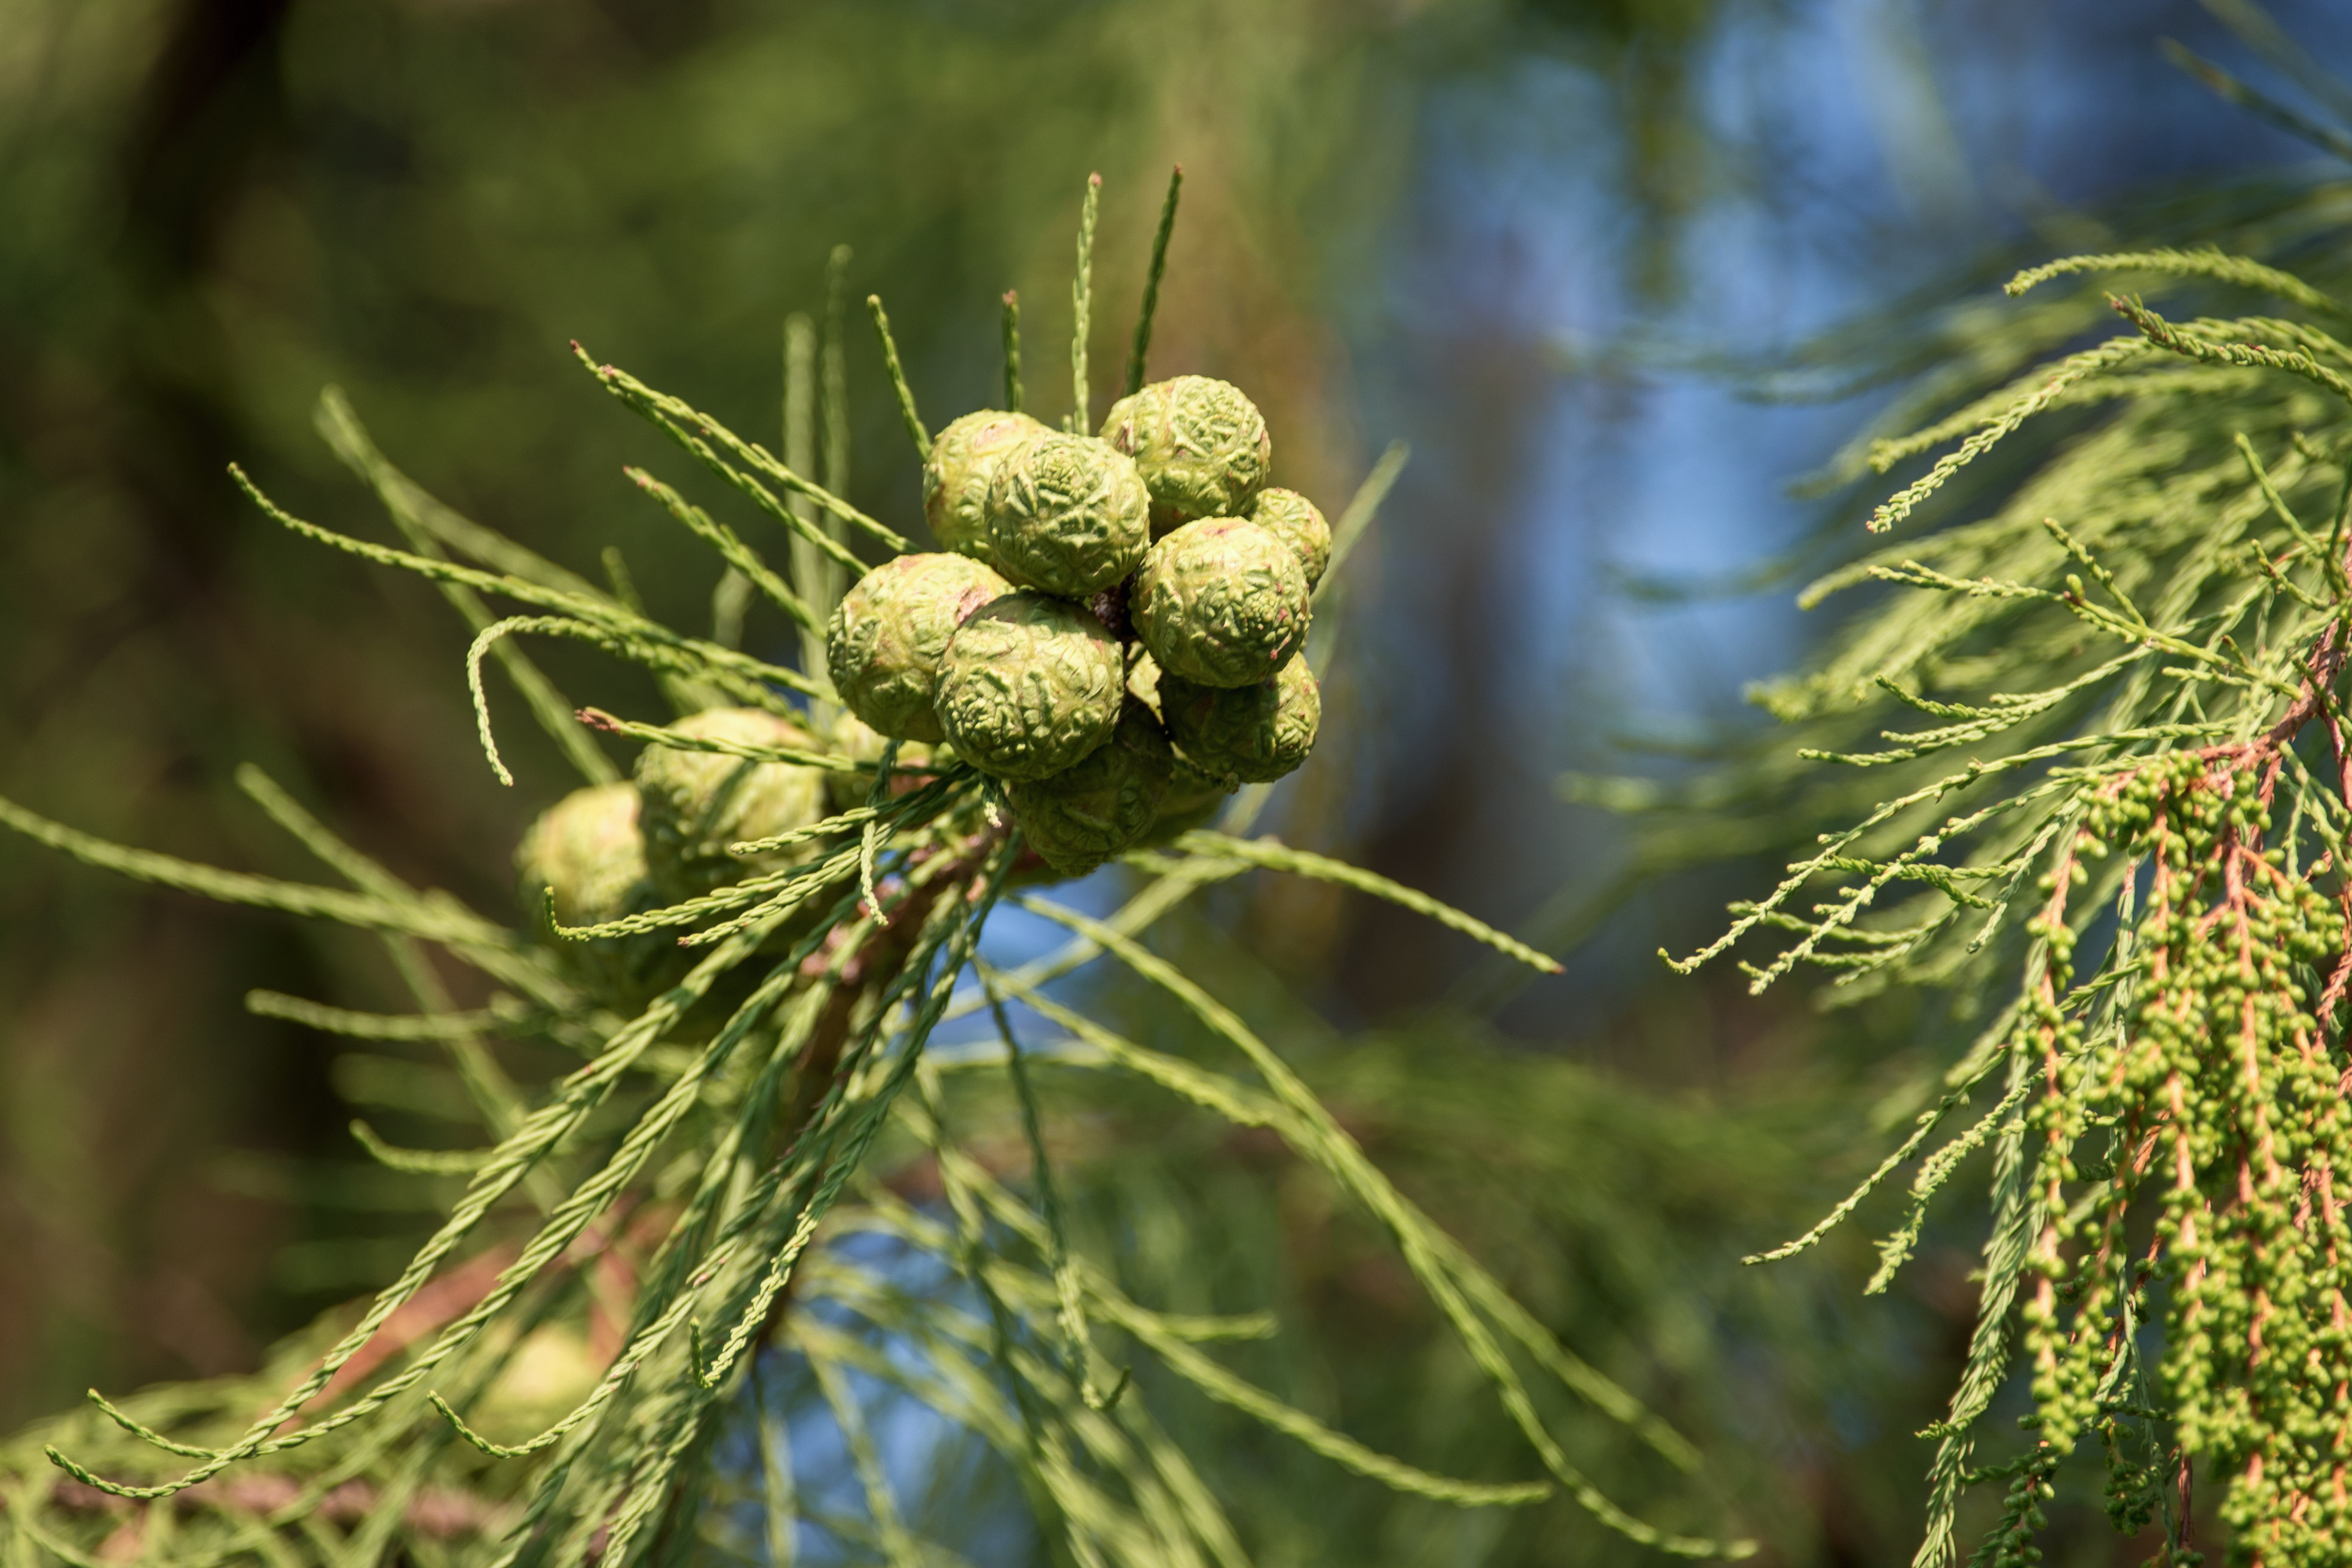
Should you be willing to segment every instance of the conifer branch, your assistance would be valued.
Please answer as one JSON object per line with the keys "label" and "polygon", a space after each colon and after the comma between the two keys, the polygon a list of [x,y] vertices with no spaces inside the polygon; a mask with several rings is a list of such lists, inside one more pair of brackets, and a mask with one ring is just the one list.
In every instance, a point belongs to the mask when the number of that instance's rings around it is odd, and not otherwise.
{"label": "conifer branch", "polygon": [[2041,283],[2061,277],[2093,271],[2149,271],[2210,279],[2264,291],[2306,308],[2341,315],[2347,307],[2293,275],[2247,258],[2226,255],[2218,249],[2183,250],[2166,247],[2144,251],[2070,257],[2019,271],[2002,288],[2009,297],[2019,298]]}
{"label": "conifer branch", "polygon": [[[851,725],[820,671],[772,665],[737,647],[748,594],[761,593],[800,628],[807,664],[856,529],[895,551],[908,540],[849,505],[841,344],[844,250],[828,268],[826,328],[789,327],[786,462],[693,408],[580,353],[599,383],[789,534],[793,573],[780,574],[731,525],[639,468],[625,472],[711,553],[715,637],[687,637],[648,614],[615,550],[600,585],[444,507],[386,460],[338,393],[320,399],[320,433],[386,508],[407,548],[373,543],[291,517],[232,468],[249,499],[290,532],[434,583],[469,627],[466,679],[486,754],[505,781],[482,668],[496,658],[589,785],[543,813],[523,843],[526,929],[508,930],[394,876],[255,771],[238,774],[246,793],[349,889],[252,877],[107,843],[0,801],[0,824],[98,867],[215,899],[339,922],[380,935],[416,1010],[376,1013],[255,990],[248,1011],[374,1046],[350,1091],[371,1112],[427,1107],[457,1130],[410,1147],[352,1118],[352,1191],[396,1191],[435,1219],[391,1279],[357,1310],[324,1320],[258,1378],[146,1393],[41,1436],[58,1479],[10,1485],[4,1531],[73,1563],[101,1561],[52,1500],[99,1493],[207,1521],[201,1558],[384,1560],[439,1538],[415,1521],[430,1477],[458,1478],[488,1568],[632,1564],[689,1539],[698,1500],[728,1492],[713,1447],[746,1378],[761,1417],[761,1496],[889,1559],[937,1557],[849,1370],[899,1387],[996,1447],[1013,1466],[1045,1540],[1075,1561],[1244,1562],[1241,1537],[1202,1474],[1150,1409],[1155,1367],[1316,1457],[1411,1498],[1461,1507],[1525,1506],[1564,1489],[1612,1530],[1683,1555],[1745,1548],[1664,1532],[1615,1504],[1578,1469],[1519,1369],[1532,1364],[1679,1468],[1696,1468],[1693,1447],[1568,1347],[1379,1173],[1328,1110],[1234,1013],[1135,941],[1199,890],[1259,868],[1313,877],[1400,903],[1538,970],[1558,964],[1525,943],[1388,879],[1244,835],[1267,793],[1244,791],[1213,834],[1135,860],[1142,881],[1107,920],[1078,919],[1062,947],[1006,972],[980,962],[981,932],[1028,856],[994,780]],[[1061,1153],[1036,1079],[1050,1062],[1115,1070],[1235,1126],[1269,1128],[1373,1211],[1549,1476],[1486,1481],[1447,1476],[1363,1445],[1197,1347],[1273,1333],[1272,1314],[1156,1312],[1072,1244],[1073,1190],[1099,1173]],[[809,1504],[777,1458],[758,1372],[767,1345],[796,1350],[822,1382],[867,1500],[870,1523]],[[1267,1088],[1136,1044],[1039,988],[1108,955],[1244,1053]],[[740,703],[725,723],[646,724],[566,700],[513,645],[522,633],[581,640],[652,671],[680,703]],[[950,1129],[950,1099],[995,1082],[1036,1184],[1034,1205],[1013,1195]],[[960,1271],[978,1296],[912,1294],[834,1243],[857,1229],[891,1231]],[[579,1338],[584,1326],[595,1363],[559,1406],[516,1419],[511,1373]],[[880,1184],[910,1133],[937,1166],[953,1224],[913,1212]],[[1089,184],[1074,294],[1076,423],[1086,425],[1095,184]],[[1386,453],[1339,520],[1335,561],[1359,542],[1404,454]],[[1171,182],[1128,371],[1142,374],[1176,203]],[[988,1007],[1003,1053],[930,1048],[941,1023]],[[506,1043],[553,1042],[585,1059],[533,1082]],[[794,802],[787,815],[727,815],[715,805],[773,784]],[[438,970],[446,953],[499,989],[462,1005]],[[877,307],[894,393],[919,447],[928,440]],[[568,875],[566,860],[618,845],[609,883]],[[892,1336],[890,1354],[832,1326],[845,1310]],[[1008,1003],[1018,1000],[1062,1034],[1024,1044]],[[1007,297],[1007,400],[1020,401],[1017,317]],[[644,747],[627,784],[597,734]],[[1102,1362],[1102,1334],[1116,1332],[1149,1364]],[[1327,606],[1313,658],[1327,661],[1339,614]],[[234,1489],[267,1483],[270,1503],[223,1505]]]}
{"label": "conifer branch", "polygon": [[[2007,344],[2042,328],[1988,328],[1979,362],[2007,382],[1913,436],[1872,447],[1880,467],[1961,434],[1963,445],[1872,515],[1883,526],[1950,484],[1983,516],[1824,575],[1805,598],[1872,579],[1906,590],[1836,637],[1813,673],[1772,690],[1774,710],[1818,737],[1788,752],[1795,762],[1894,771],[1895,785],[1822,786],[1838,815],[1767,897],[1734,904],[1727,931],[1693,963],[1747,938],[1770,950],[1741,966],[1759,988],[1811,964],[1840,984],[2012,990],[2020,1001],[1953,1068],[1941,1100],[1818,1226],[1751,1262],[1788,1258],[1849,1217],[1996,1068],[2003,1088],[1990,1107],[1919,1164],[1866,1291],[1883,1291],[1971,1155],[1990,1147],[1992,1228],[1974,1339],[1933,1459],[1920,1568],[1951,1564],[1963,1493],[1994,1479],[2011,1487],[1985,1554],[2021,1562],[2082,1439],[2096,1435],[2108,1456],[2110,1513],[2127,1531],[2162,1513],[2177,1544],[2187,1523],[2153,1475],[2208,1466],[2231,1480],[2221,1515],[2241,1550],[2284,1565],[2331,1562],[2347,1508],[2332,1445],[2348,1434],[2336,1259],[2352,1239],[2332,1174],[2352,1161],[2338,1003],[2352,975],[2344,854],[2352,779],[2339,708],[2351,605],[2341,447],[2352,352],[2310,324],[2262,317],[2172,321],[2131,298],[2109,300],[2141,333],[2018,376]],[[2308,310],[2342,313],[2326,294],[2256,260],[2167,249],[2078,258],[2019,273],[2011,293],[2069,272],[2136,269],[2263,289]],[[2031,1380],[2033,1435],[2021,1453],[1979,1466],[1977,1428],[1999,1388],[2021,1370]],[[2059,406],[2086,412],[1992,479],[1961,472],[1981,452]],[[2153,353],[2198,366],[2198,381],[2138,368]],[[1928,729],[1883,729],[1888,710],[1927,714]],[[1822,741],[1874,731],[1879,750]],[[1936,759],[1966,747],[1965,771]]]}

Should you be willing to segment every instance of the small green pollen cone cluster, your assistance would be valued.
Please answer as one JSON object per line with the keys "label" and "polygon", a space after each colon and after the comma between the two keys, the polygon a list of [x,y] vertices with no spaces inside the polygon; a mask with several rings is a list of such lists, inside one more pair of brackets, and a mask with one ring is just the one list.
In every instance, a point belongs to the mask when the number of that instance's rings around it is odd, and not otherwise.
{"label": "small green pollen cone cluster", "polygon": [[[925,513],[945,553],[901,556],[870,572],[839,605],[827,640],[829,674],[847,712],[880,737],[952,746],[955,756],[1002,782],[1028,843],[1054,871],[1080,875],[1166,827],[1171,776],[1183,778],[1180,813],[1192,826],[1239,783],[1270,781],[1296,769],[1313,746],[1320,703],[1301,652],[1310,619],[1309,594],[1330,559],[1330,531],[1318,509],[1297,492],[1266,487],[1272,444],[1262,415],[1238,388],[1207,377],[1187,376],[1149,385],[1113,406],[1098,437],[1056,432],[1021,414],[983,409],[954,420],[932,441],[924,467]],[[1152,685],[1163,669],[1178,705],[1172,712]]]}

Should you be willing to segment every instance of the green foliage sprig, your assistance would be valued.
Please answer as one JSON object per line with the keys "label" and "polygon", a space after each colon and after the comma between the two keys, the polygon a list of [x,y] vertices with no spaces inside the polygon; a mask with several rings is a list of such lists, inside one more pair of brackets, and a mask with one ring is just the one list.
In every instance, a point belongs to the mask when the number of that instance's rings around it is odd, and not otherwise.
{"label": "green foliage sprig", "polygon": [[[1801,601],[1874,584],[1883,596],[1841,632],[1814,670],[1759,693],[1770,710],[1817,736],[1780,772],[1833,827],[1684,970],[1745,944],[1754,990],[1811,968],[1837,1003],[1913,986],[1944,998],[1958,1047],[1916,1094],[1913,1131],[1814,1231],[1749,1261],[1779,1259],[1816,1242],[1908,1161],[1922,1162],[1870,1289],[1882,1290],[1917,1247],[1931,1199],[1989,1147],[1990,1224],[1976,1335],[1937,1444],[1921,1567],[1952,1563],[1963,1494],[2005,1477],[2011,1494],[1977,1561],[2026,1563],[2069,1457],[2095,1436],[2117,1529],[2160,1528],[2159,1561],[2196,1562],[2191,1472],[2221,1480],[2231,1561],[2278,1566],[2341,1562],[2351,1546],[2352,1365],[2338,1173],[2347,1156],[2346,832],[2352,817],[2342,678],[2352,609],[2352,350],[2323,326],[2347,314],[2340,297],[2266,259],[2168,247],[2073,258],[2017,274],[2011,296],[2080,273],[2133,273],[2171,290],[2263,290],[2302,315],[2163,315],[2138,295],[2087,291],[1954,333],[1947,362],[1894,416],[1918,427],[1856,443],[1838,471],[1879,470],[1957,442],[1865,521],[1873,531],[1937,525],[1822,577]],[[2032,1399],[2024,1451],[1986,1470],[1970,1463],[1995,1394],[2021,1375]],[[2341,193],[2318,193],[2242,236],[2273,247],[2318,228]],[[2093,328],[2109,311],[2132,330],[2051,363],[2035,362]],[[1931,1151],[1937,1130],[1965,1109],[1965,1128]],[[2046,425],[2029,458],[2011,444]]]}

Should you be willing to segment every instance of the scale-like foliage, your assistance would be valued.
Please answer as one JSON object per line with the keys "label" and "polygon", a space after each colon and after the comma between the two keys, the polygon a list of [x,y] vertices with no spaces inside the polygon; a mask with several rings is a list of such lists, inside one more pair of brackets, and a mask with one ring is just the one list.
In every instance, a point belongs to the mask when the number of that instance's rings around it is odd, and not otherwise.
{"label": "scale-like foliage", "polygon": [[[2219,1481],[2232,1561],[2285,1566],[2344,1562],[2352,1535],[2352,1323],[2344,1297],[2351,960],[2345,837],[2352,815],[2343,673],[2352,619],[2352,348],[2345,344],[2344,186],[2260,194],[2221,228],[2236,253],[2168,245],[2074,258],[2017,274],[2006,290],[2027,304],[1944,316],[1930,368],[1875,437],[1841,458],[1837,479],[1943,450],[1919,478],[1868,512],[1868,528],[1911,534],[1822,578],[1804,599],[1876,584],[1879,599],[1842,630],[1811,671],[1759,694],[1816,742],[1750,773],[1747,784],[1833,826],[1687,969],[1744,942],[1756,990],[1807,967],[1828,973],[1832,1002],[1911,986],[1940,1000],[1953,1046],[1909,1136],[1819,1228],[1758,1262],[1810,1246],[1904,1164],[1920,1158],[1905,1216],[1881,1245],[1880,1289],[1918,1245],[1931,1199],[1976,1152],[1991,1150],[1982,1301],[1965,1373],[1937,1439],[1923,1566],[1953,1562],[1963,1492],[1999,1478],[2010,1491],[1979,1561],[2025,1563],[2070,1456],[2096,1441],[2118,1530],[2160,1529],[2159,1562],[2197,1561],[2192,1477]],[[1974,1468],[1981,1423],[2005,1384],[2024,1381],[2032,1403],[2022,1451]],[[2191,315],[2095,286],[2048,298],[2053,282],[2091,274],[2230,310]],[[1937,1128],[1967,1107],[1968,1125],[1930,1151]],[[2125,331],[2084,344],[2118,316]]]}
{"label": "scale-like foliage", "polygon": [[[437,504],[388,463],[336,394],[320,402],[321,432],[383,500],[407,547],[383,545],[291,517],[237,474],[252,500],[302,536],[436,582],[477,631],[466,668],[488,757],[504,781],[483,664],[498,658],[539,721],[592,784],[615,776],[591,728],[656,745],[824,770],[860,803],[734,854],[794,853],[709,892],[581,928],[512,929],[403,880],[351,847],[257,773],[247,792],[349,887],[277,881],[111,845],[0,801],[0,823],[93,865],[217,899],[340,922],[383,938],[420,1010],[388,1017],[257,992],[254,1009],[357,1039],[441,1046],[476,1148],[405,1149],[355,1123],[361,1143],[440,1213],[438,1227],[373,1300],[289,1345],[258,1377],[153,1391],[52,1423],[0,1470],[10,1561],[467,1561],[505,1567],[679,1561],[721,1530],[703,1514],[741,1480],[714,1475],[713,1449],[763,1344],[798,1352],[831,1405],[867,1501],[864,1519],[803,1515],[847,1546],[897,1564],[937,1558],[863,1417],[848,1372],[895,1384],[1003,1456],[1056,1556],[1085,1563],[1238,1563],[1244,1551],[1218,1500],[1094,1342],[1114,1331],[1180,1380],[1343,1468],[1403,1493],[1457,1506],[1524,1506],[1562,1493],[1629,1538],[1684,1555],[1738,1554],[1746,1547],[1668,1533],[1620,1510],[1576,1466],[1536,1397],[1549,1379],[1681,1466],[1689,1447],[1556,1339],[1374,1166],[1336,1117],[1245,1021],[1142,939],[1193,892],[1259,868],[1323,879],[1400,902],[1538,969],[1553,961],[1466,916],[1371,874],[1245,834],[1266,798],[1262,785],[1237,795],[1220,826],[1129,858],[1142,879],[1118,910],[1099,920],[1019,885],[1036,875],[991,782],[959,762],[897,768],[838,720],[822,669],[772,663],[737,647],[746,594],[759,593],[804,632],[823,626],[861,541],[903,550],[907,540],[753,441],[583,353],[596,380],[748,501],[793,548],[789,574],[772,571],[746,537],[647,473],[630,476],[719,558],[714,634],[694,637],[649,617],[618,578],[609,592]],[[1230,1369],[1205,1345],[1266,1333],[1271,1321],[1156,1310],[1070,1245],[1032,1082],[1032,1058],[1121,1073],[1284,1144],[1378,1222],[1541,1469],[1495,1481],[1444,1476],[1369,1447]],[[792,717],[809,744],[762,744],[574,710],[516,647],[521,635],[577,638],[657,673],[685,710],[728,702]],[[1241,1062],[1239,1072],[1141,1043],[1076,1009],[1053,983],[1106,957]],[[1017,1192],[956,1135],[957,1082],[1003,1068],[1014,1093],[1032,1190]],[[629,1017],[583,988],[562,944],[675,939],[666,986]],[[982,928],[1008,900],[1068,931],[1061,950],[1012,970],[981,957]],[[763,1419],[760,1442],[770,1557],[788,1557],[798,1503]],[[937,1261],[969,1290],[916,1292],[855,1243],[877,1235]],[[992,1013],[1001,1048],[942,1060],[927,1047],[946,1020]],[[1379,466],[1335,529],[1330,584],[1395,473]],[[878,1178],[926,1154],[944,1203],[913,1204]],[[488,1003],[457,1009],[435,953],[485,976]],[[886,360],[919,452],[929,439],[875,300]],[[1140,383],[1165,217],[1127,388]],[[577,1064],[538,1082],[512,1068],[551,1050]],[[1009,1003],[1059,1032],[1024,1050]],[[1090,188],[1074,302],[1089,307]],[[1330,658],[1339,604],[1328,596],[1311,657]],[[1081,327],[1073,401],[1088,405]],[[787,428],[814,424],[788,397]],[[845,1321],[887,1335],[887,1353]]]}

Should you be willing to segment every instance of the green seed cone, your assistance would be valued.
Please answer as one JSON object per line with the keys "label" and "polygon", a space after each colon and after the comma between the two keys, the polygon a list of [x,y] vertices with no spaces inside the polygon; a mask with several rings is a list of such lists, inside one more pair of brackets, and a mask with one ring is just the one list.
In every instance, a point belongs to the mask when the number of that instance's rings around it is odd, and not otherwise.
{"label": "green seed cone", "polygon": [[1310,591],[1318,584],[1328,564],[1332,541],[1328,523],[1317,507],[1299,492],[1278,487],[1269,487],[1261,491],[1252,505],[1249,518],[1290,545],[1298,556]]}
{"label": "green seed cone", "polygon": [[[1152,847],[1165,846],[1185,831],[1206,825],[1219,814],[1239,782],[1222,775],[1213,777],[1176,752],[1168,786],[1152,825],[1135,847]],[[1161,671],[1148,652],[1139,651],[1131,658],[1127,686],[1131,700],[1141,701],[1166,727],[1160,703]]]}
{"label": "green seed cone", "polygon": [[[836,716],[831,736],[831,751],[855,761],[877,763],[889,740],[851,714],[844,712]],[[871,774],[841,771],[828,771],[824,774],[828,803],[835,813],[866,805],[871,792]],[[908,773],[927,772],[934,763],[934,747],[918,742],[904,742],[898,747],[893,778]]]}
{"label": "green seed cone", "polygon": [[1043,780],[1013,782],[1006,794],[1024,839],[1054,870],[1068,877],[1086,874],[1127,848],[1151,826],[1170,782],[1172,756],[1160,722],[1140,700],[1128,697],[1110,739],[1066,770]]}
{"label": "green seed cone", "polygon": [[647,864],[638,825],[639,801],[633,784],[618,782],[575,790],[539,816],[528,830],[515,853],[522,902],[534,925],[544,931],[549,891],[554,892],[554,918],[563,925],[574,927],[607,922],[633,911],[646,890]]}
{"label": "green seed cone", "polygon": [[1108,740],[1120,715],[1124,667],[1119,647],[1093,615],[1079,605],[1033,592],[1017,592],[998,599],[971,616],[955,632],[940,668],[936,705],[940,721],[960,757],[990,774],[1011,779],[1042,779],[1069,767]]}
{"label": "green seed cone", "polygon": [[1131,653],[1127,674],[1126,684],[1129,694],[1145,703],[1156,717],[1160,716],[1158,686],[1160,677],[1160,668],[1148,651],[1139,649]]}
{"label": "green seed cone", "polygon": [[942,550],[984,559],[988,552],[986,510],[992,479],[1003,457],[1049,428],[1025,414],[984,410],[960,416],[937,435],[923,469],[923,503],[928,523]]}
{"label": "green seed cone", "polygon": [[827,642],[827,668],[841,700],[853,715],[884,736],[934,743],[944,738],[932,705],[940,663],[954,629],[980,607],[1010,591],[1010,585],[986,564],[959,554],[922,553],[898,556],[873,569],[845,595],[830,621]]}
{"label": "green seed cone", "polygon": [[[811,847],[802,845],[770,856],[747,858],[729,854],[729,845],[792,831],[821,820],[826,806],[824,770],[656,745],[641,753],[635,772],[646,858],[653,883],[667,898],[682,899],[805,859]],[[811,748],[809,735],[782,717],[751,709],[716,709],[694,715],[668,726],[674,733],[751,744]]]}
{"label": "green seed cone", "polygon": [[1164,671],[1209,686],[1243,687],[1265,680],[1304,643],[1309,619],[1307,582],[1295,552],[1281,539],[1253,522],[1234,518],[1213,518],[1184,525],[1153,544],[1136,577],[1129,608],[1139,637]]}
{"label": "green seed cone", "polygon": [[1221,814],[1233,790],[1223,779],[1213,779],[1179,754],[1174,756],[1169,784],[1151,824],[1131,847],[1145,848],[1166,847],[1186,831],[1207,826]]}
{"label": "green seed cone", "polygon": [[606,1004],[632,1009],[675,980],[691,962],[665,933],[577,940],[560,938],[550,922],[550,892],[553,892],[553,922],[572,928],[603,923],[655,907],[663,901],[648,877],[644,842],[639,830],[640,800],[635,787],[625,781],[576,790],[536,818],[515,852],[520,898],[528,923],[551,945],[572,977]]}
{"label": "green seed cone", "polygon": [[1250,688],[1224,689],[1202,685],[1164,671],[1159,685],[1161,714],[1171,735],[1185,758],[1207,775],[1233,782],[1272,782],[1297,769],[1310,752],[1320,723],[1319,690],[1303,655],[1293,655],[1275,676]]}
{"label": "green seed cone", "polygon": [[1204,517],[1242,515],[1265,483],[1270,468],[1271,444],[1265,420],[1250,399],[1227,382],[1189,374],[1150,384],[1112,405],[1101,428],[1102,438],[1134,459],[1151,498],[1151,527],[1154,539],[1189,521]]}
{"label": "green seed cone", "polygon": [[1149,542],[1149,496],[1132,461],[1099,439],[1048,432],[1011,449],[996,463],[986,508],[987,558],[1013,584],[1065,597],[1084,599],[1112,586],[1134,572]]}

